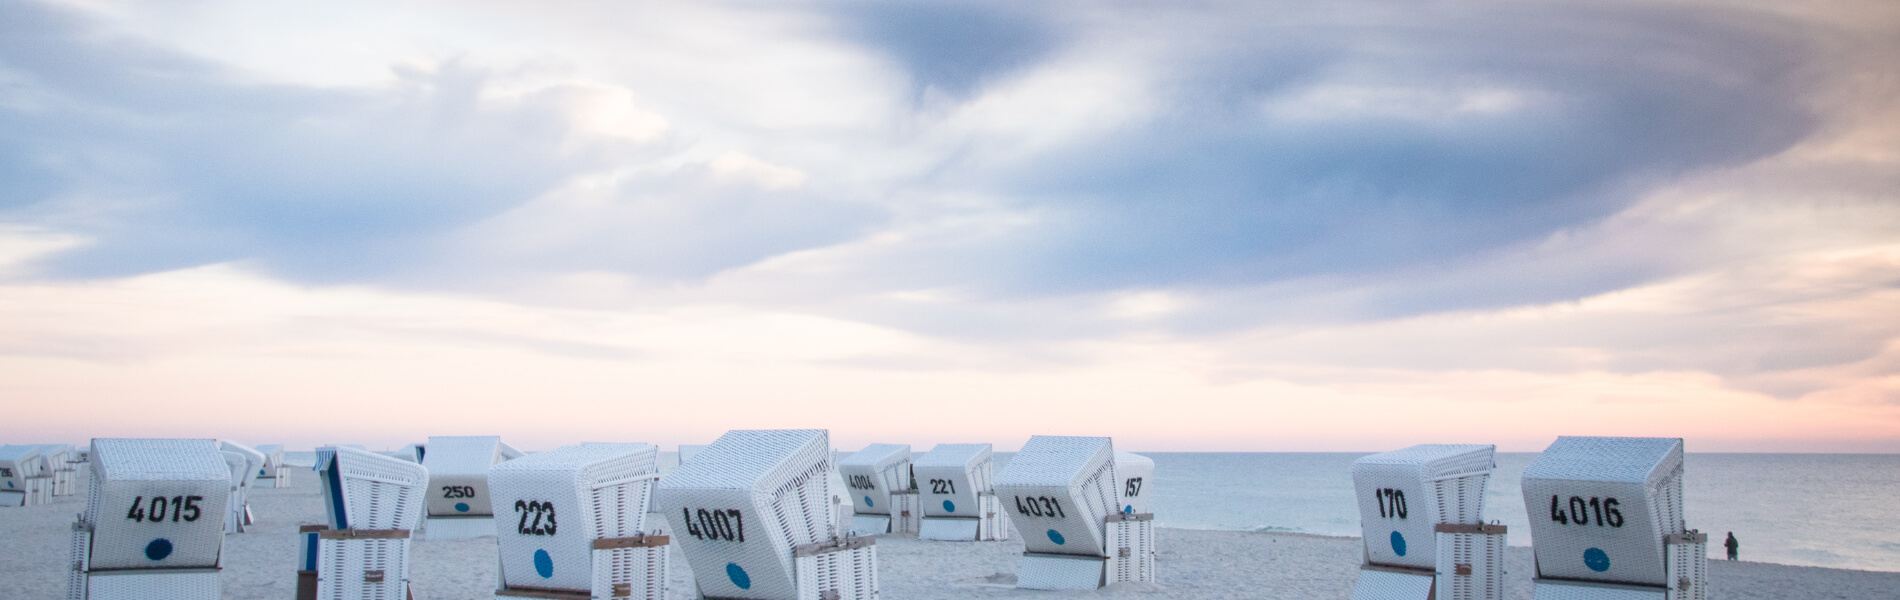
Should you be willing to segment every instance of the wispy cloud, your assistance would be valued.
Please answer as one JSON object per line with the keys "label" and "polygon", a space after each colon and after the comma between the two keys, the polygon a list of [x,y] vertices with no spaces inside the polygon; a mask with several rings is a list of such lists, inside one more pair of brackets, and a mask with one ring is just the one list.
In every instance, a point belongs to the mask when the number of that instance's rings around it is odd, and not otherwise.
{"label": "wispy cloud", "polygon": [[[23,325],[0,339],[10,361],[111,365],[162,360],[205,333],[149,326],[163,320],[245,333],[205,355],[203,374],[274,334],[285,356],[458,346],[483,365],[520,352],[548,372],[572,373],[580,363],[697,365],[678,372],[715,373],[762,360],[791,382],[847,376],[864,399],[910,384],[988,394],[1030,380],[1083,402],[1106,369],[1154,375],[1126,389],[1175,390],[1206,417],[1225,406],[1288,405],[1335,396],[1371,407],[1472,397],[1536,407],[1542,391],[1577,383],[1559,402],[1696,394],[1684,407],[1731,401],[1813,425],[1856,418],[1869,439],[1895,433],[1896,259],[1900,89],[1882,75],[1900,53],[1900,14],[1878,2],[1793,7],[1674,2],[1400,5],[1372,2],[1213,2],[1159,7],[1091,2],[566,3],[556,6],[336,3],[318,12],[292,4],[208,1],[180,5],[0,0],[0,296]],[[792,332],[756,355],[700,352],[686,329],[741,347],[753,326]],[[350,308],[300,327],[299,307],[339,299],[423,307],[391,316]],[[480,305],[507,317],[467,316],[437,330],[425,315]],[[214,299],[201,307],[147,295],[154,285]],[[849,352],[812,351],[838,338],[884,340]],[[271,317],[247,322],[229,298],[259,301]],[[642,324],[586,331],[598,318]],[[724,402],[759,390],[727,386]]]}

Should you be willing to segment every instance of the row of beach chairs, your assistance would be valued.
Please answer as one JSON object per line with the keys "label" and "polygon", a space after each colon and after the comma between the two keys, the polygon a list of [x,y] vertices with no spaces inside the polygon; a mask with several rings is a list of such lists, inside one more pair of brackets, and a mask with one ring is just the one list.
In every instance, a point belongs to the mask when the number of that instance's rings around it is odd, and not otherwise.
{"label": "row of beach chairs", "polygon": [[[1521,484],[1533,536],[1535,569],[1533,597],[1537,600],[1707,600],[1706,535],[1687,527],[1683,509],[1683,447],[1681,438],[1560,437],[1525,470]],[[1484,501],[1496,447],[1487,445],[1428,444],[1367,456],[1355,461],[1352,471],[1361,516],[1364,563],[1355,587],[1354,600],[1497,600],[1504,597],[1506,526],[1484,520]]]}
{"label": "row of beach chairs", "polygon": [[62,444],[0,446],[0,507],[34,506],[51,503],[54,497],[73,495],[75,489],[78,466],[84,462],[84,454],[70,445]]}
{"label": "row of beach chairs", "polygon": [[[677,543],[691,570],[698,597],[764,600],[847,600],[879,597],[876,537],[914,527],[920,538],[979,542],[1022,536],[1017,586],[1030,589],[1085,590],[1121,582],[1154,582],[1154,524],[1146,493],[1154,462],[1115,450],[1109,437],[1035,436],[1001,469],[994,468],[988,444],[945,444],[913,459],[907,446],[879,444],[838,459],[824,430],[730,431],[662,477],[656,447],[644,444],[581,444],[523,456],[490,437],[433,438],[409,460],[345,445],[320,447],[316,463],[327,520],[303,528],[298,598],[397,600],[407,599],[409,542],[425,522],[429,535],[468,536],[471,519],[484,515],[501,554],[495,598],[589,599],[666,597],[669,546]],[[1681,439],[1560,437],[1525,471],[1523,487],[1535,537],[1535,599],[1706,599],[1706,538],[1687,528],[1682,517]],[[243,480],[256,480],[269,455],[229,441],[101,439],[92,443],[92,485],[86,511],[73,528],[71,598],[217,598],[224,535],[247,523]],[[1352,469],[1362,520],[1365,561],[1353,596],[1357,599],[1502,599],[1505,527],[1484,519],[1484,494],[1493,465],[1492,445],[1423,445],[1361,458]]]}

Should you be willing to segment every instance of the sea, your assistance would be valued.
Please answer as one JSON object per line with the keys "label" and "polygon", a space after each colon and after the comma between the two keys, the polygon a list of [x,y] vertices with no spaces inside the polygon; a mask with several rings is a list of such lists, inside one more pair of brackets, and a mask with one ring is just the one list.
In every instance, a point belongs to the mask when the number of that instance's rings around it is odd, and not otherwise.
{"label": "sea", "polygon": [[[1721,542],[1730,531],[1738,538],[1742,560],[1796,565],[1900,572],[1900,454],[1790,454],[1692,453],[1685,454],[1685,509],[1688,526],[1710,535],[1710,558],[1726,558]],[[1289,532],[1354,538],[1361,534],[1349,466],[1367,453],[1193,453],[1141,452],[1156,462],[1156,474],[1143,491],[1154,496],[1157,526],[1190,529]],[[1510,545],[1531,545],[1528,517],[1519,484],[1523,471],[1538,453],[1498,453],[1486,498],[1486,519],[1507,524]],[[288,452],[289,461],[306,465],[315,459],[311,452]],[[1013,453],[996,453],[999,469]]]}
{"label": "sea", "polygon": [[[1742,560],[1849,569],[1900,571],[1900,454],[1780,454],[1690,453],[1685,455],[1684,491],[1688,526],[1710,535],[1710,558],[1726,558],[1721,542],[1730,531],[1738,538]],[[1148,489],[1155,497],[1157,526],[1193,529],[1272,531],[1355,537],[1361,534],[1349,465],[1366,453],[1141,453],[1156,461],[1155,476]],[[1538,453],[1498,453],[1486,497],[1486,518],[1506,524],[1511,545],[1531,545],[1529,522],[1519,483],[1524,470]]]}

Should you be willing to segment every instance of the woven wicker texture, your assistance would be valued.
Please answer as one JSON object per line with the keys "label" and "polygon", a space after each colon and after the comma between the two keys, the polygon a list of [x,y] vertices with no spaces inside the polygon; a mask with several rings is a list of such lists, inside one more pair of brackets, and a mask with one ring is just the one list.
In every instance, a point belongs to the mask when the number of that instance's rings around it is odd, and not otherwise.
{"label": "woven wicker texture", "polygon": [[789,600],[796,596],[793,547],[825,541],[835,526],[828,476],[833,469],[826,430],[766,430],[762,431],[730,431],[663,478],[656,494],[656,508],[669,519],[675,543],[679,545],[696,577],[702,594],[708,597]]}
{"label": "woven wicker texture", "polygon": [[1670,584],[1667,594],[1667,600],[1709,600],[1708,577],[1707,540],[1706,536],[1697,536],[1695,541],[1680,540],[1667,544],[1667,570]]}
{"label": "woven wicker texture", "polygon": [[1104,518],[1122,506],[1117,497],[1112,440],[1104,437],[1033,436],[997,476],[998,497],[1010,520],[1022,534],[1026,552],[1094,556],[1105,556]]}
{"label": "woven wicker texture", "polygon": [[890,492],[900,489],[909,489],[911,448],[907,445],[891,444],[871,444],[865,448],[839,461],[838,471],[845,481],[846,489],[853,504],[854,514],[871,515],[891,515]]}
{"label": "woven wicker texture", "polygon": [[978,494],[993,492],[994,471],[991,444],[939,444],[927,453],[913,459],[912,467],[918,486],[925,517],[978,517]]}
{"label": "woven wicker texture", "polygon": [[1125,513],[1154,513],[1153,501],[1148,486],[1154,482],[1154,461],[1146,456],[1128,452],[1116,451],[1115,456],[1115,467],[1118,495],[1122,504],[1121,511]]}
{"label": "woven wicker texture", "polygon": [[1468,444],[1425,444],[1363,457],[1354,461],[1352,469],[1367,561],[1372,564],[1424,569],[1436,568],[1435,525],[1442,523],[1481,524],[1485,489],[1493,464],[1495,446]]}
{"label": "woven wicker texture", "polygon": [[[425,467],[372,452],[345,447],[330,447],[330,460],[317,465],[333,529],[382,530],[412,530],[423,516],[424,488],[430,477]],[[404,600],[408,594],[409,537],[393,539],[318,539],[318,597],[327,600]]]}
{"label": "woven wicker texture", "polygon": [[1438,563],[1436,570],[1436,600],[1503,600],[1505,592],[1505,535],[1490,535],[1474,533],[1441,533],[1436,536]]}
{"label": "woven wicker texture", "polygon": [[428,470],[430,477],[427,495],[428,515],[432,517],[456,517],[493,515],[488,487],[488,473],[494,465],[506,459],[499,436],[431,436],[428,441],[422,463]]}
{"label": "woven wicker texture", "polygon": [[1522,488],[1529,516],[1539,577],[1659,586],[1666,586],[1663,536],[1685,531],[1682,515],[1682,444],[1680,439],[1658,438],[1561,437],[1526,468]]}
{"label": "woven wicker texture", "polygon": [[320,480],[323,484],[331,525],[332,529],[414,529],[422,517],[423,489],[430,479],[425,467],[367,451],[343,447],[332,449],[333,456],[328,464],[319,465]]}
{"label": "woven wicker texture", "polygon": [[1098,557],[1051,555],[1025,555],[1018,565],[1017,588],[1044,590],[1093,590],[1101,587],[1105,569],[1104,563],[1106,559]]}
{"label": "woven wicker texture", "polygon": [[217,600],[222,597],[219,571],[214,570],[197,570],[188,572],[124,572],[91,575],[88,579],[88,599],[93,600]]}
{"label": "woven wicker texture", "polygon": [[876,600],[879,596],[876,545],[868,544],[846,550],[796,556],[795,565],[799,600]]}
{"label": "woven wicker texture", "polygon": [[1107,583],[1132,582],[1156,582],[1154,521],[1150,519],[1113,521],[1107,524],[1107,534],[1109,542],[1109,559],[1105,578]]}
{"label": "woven wicker texture", "polygon": [[1608,586],[1595,586],[1586,584],[1539,581],[1534,584],[1533,600],[1666,600],[1664,591],[1657,589]]}
{"label": "woven wicker texture", "polygon": [[88,563],[92,569],[164,568],[216,568],[220,563],[224,529],[222,521],[228,499],[231,474],[213,439],[97,439],[93,441],[92,478],[84,522],[93,529]]}
{"label": "woven wicker texture", "polygon": [[590,593],[598,587],[596,579],[610,579],[611,572],[596,572],[593,543],[597,539],[631,537],[643,533],[658,452],[647,444],[597,444],[564,447],[525,456],[495,466],[489,475],[492,494],[500,509],[494,519],[503,582],[506,587],[529,587]]}
{"label": "woven wicker texture", "polygon": [[1352,600],[1428,600],[1432,598],[1434,578],[1431,574],[1410,574],[1368,569],[1362,569],[1355,584]]}
{"label": "woven wicker texture", "polygon": [[83,514],[73,524],[68,553],[68,560],[66,600],[86,600],[89,563],[88,557],[92,534]]}

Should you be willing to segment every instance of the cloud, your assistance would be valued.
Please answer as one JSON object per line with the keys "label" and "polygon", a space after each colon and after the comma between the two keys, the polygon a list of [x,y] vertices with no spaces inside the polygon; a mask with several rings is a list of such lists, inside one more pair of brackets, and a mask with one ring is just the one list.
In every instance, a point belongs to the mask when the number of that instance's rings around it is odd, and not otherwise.
{"label": "cloud", "polygon": [[1050,8],[1003,1],[957,2],[953,1],[885,2],[855,0],[831,4],[843,35],[894,59],[911,78],[913,90],[920,100],[935,93],[953,100],[967,100],[996,79],[1032,66],[1061,48],[1066,33],[1056,22]]}

